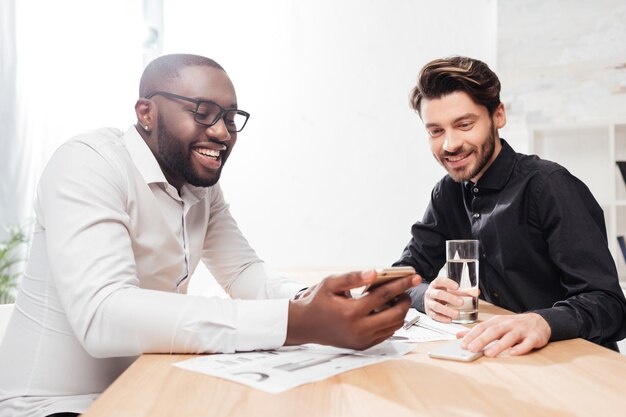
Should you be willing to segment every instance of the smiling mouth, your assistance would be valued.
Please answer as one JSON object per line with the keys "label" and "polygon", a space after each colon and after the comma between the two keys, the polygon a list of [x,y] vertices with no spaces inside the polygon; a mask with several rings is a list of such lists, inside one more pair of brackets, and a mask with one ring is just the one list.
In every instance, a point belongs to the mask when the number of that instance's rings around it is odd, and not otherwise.
{"label": "smiling mouth", "polygon": [[449,156],[444,157],[445,160],[450,163],[457,163],[469,157],[472,153],[473,152],[467,152],[469,153],[464,153],[459,155],[455,155]]}
{"label": "smiling mouth", "polygon": [[192,150],[201,156],[210,158],[214,160],[218,160],[220,158],[221,152],[220,150],[211,149],[207,148],[196,148]]}

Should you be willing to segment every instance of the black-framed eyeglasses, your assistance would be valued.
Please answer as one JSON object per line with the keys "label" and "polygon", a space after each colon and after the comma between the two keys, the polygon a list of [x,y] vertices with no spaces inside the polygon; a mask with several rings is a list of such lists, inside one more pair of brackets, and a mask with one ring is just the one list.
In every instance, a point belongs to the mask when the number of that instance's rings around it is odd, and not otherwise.
{"label": "black-framed eyeglasses", "polygon": [[235,109],[226,109],[211,101],[207,100],[200,100],[162,91],[156,91],[146,95],[145,99],[149,99],[156,95],[171,99],[176,99],[190,102],[195,104],[196,108],[192,111],[195,122],[201,125],[209,127],[215,125],[220,119],[224,120],[227,130],[231,133],[242,131],[251,115],[243,110]]}

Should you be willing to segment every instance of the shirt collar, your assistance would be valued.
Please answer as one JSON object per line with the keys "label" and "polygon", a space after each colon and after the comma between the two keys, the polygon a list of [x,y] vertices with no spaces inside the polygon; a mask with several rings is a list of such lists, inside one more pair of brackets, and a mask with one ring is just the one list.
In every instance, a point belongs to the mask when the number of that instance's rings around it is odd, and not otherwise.
{"label": "shirt collar", "polygon": [[[123,139],[126,148],[137,169],[147,184],[161,184],[164,189],[169,184],[160,167],[153,153],[139,133],[134,125],[131,125],[128,130],[124,133]],[[181,190],[182,197],[189,196],[190,200],[195,203],[205,197],[207,193],[207,188],[193,186],[189,184],[184,184]]]}
{"label": "shirt collar", "polygon": [[515,164],[515,158],[516,154],[512,147],[503,139],[500,139],[502,144],[501,151],[491,165],[485,172],[478,181],[477,184],[480,188],[486,188],[500,190],[506,185],[513,171]]}
{"label": "shirt collar", "polygon": [[123,135],[124,144],[137,169],[145,180],[147,184],[156,183],[168,183],[155,157],[145,141],[137,131],[136,127],[133,124]]}

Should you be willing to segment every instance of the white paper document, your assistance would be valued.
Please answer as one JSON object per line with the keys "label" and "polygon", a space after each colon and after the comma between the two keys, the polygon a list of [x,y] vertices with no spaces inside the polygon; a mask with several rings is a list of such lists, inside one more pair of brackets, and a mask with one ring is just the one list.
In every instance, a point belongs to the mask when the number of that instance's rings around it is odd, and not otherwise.
{"label": "white paper document", "polygon": [[439,340],[453,340],[457,332],[464,330],[464,326],[436,322],[426,315],[412,308],[407,313],[406,320],[409,321],[419,315],[419,322],[407,329],[400,328],[389,340],[363,351],[358,351],[314,344],[281,348],[277,350],[248,352],[229,354],[217,354],[201,356],[174,364],[180,368],[222,378],[249,386],[270,393],[279,393],[303,384],[319,381],[341,373],[401,356],[413,350],[412,342],[423,342]]}
{"label": "white paper document", "polygon": [[425,314],[420,312],[413,308],[410,308],[406,315],[405,322],[411,320],[419,315],[419,321],[413,325],[409,329],[399,328],[389,340],[405,342],[426,342],[440,340],[452,340],[456,339],[455,334],[468,328],[457,324],[449,324],[438,322],[434,320]]}
{"label": "white paper document", "polygon": [[402,356],[413,349],[411,344],[386,341],[364,351],[356,351],[312,344],[292,347],[286,347],[276,350],[202,356],[173,364],[181,368],[222,378],[239,383],[271,393],[279,393],[300,385],[321,380],[354,369]]}

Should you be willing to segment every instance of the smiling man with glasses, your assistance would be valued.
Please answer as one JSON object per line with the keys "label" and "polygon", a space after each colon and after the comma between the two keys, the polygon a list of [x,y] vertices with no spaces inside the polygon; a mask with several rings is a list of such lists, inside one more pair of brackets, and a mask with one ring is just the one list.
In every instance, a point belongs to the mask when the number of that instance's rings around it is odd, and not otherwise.
{"label": "smiling man with glasses", "polygon": [[[233,83],[219,64],[205,57],[178,54],[160,57],[148,65],[142,76],[136,106],[137,123],[125,132],[114,129],[101,129],[75,137],[57,150],[43,173],[37,194],[36,211],[37,220],[27,267],[13,315],[0,350],[0,416],[68,416],[85,411],[93,400],[142,353],[193,353],[246,351],[313,342],[362,350],[386,339],[401,326],[411,300],[404,292],[421,281],[417,275],[392,281],[355,300],[345,295],[351,289],[371,283],[375,278],[374,270],[331,276],[303,292],[302,285],[272,274],[249,245],[231,215],[218,183],[222,169],[250,115],[239,109]],[[200,261],[206,264],[212,274],[232,298],[210,298],[186,295],[188,280]]]}

